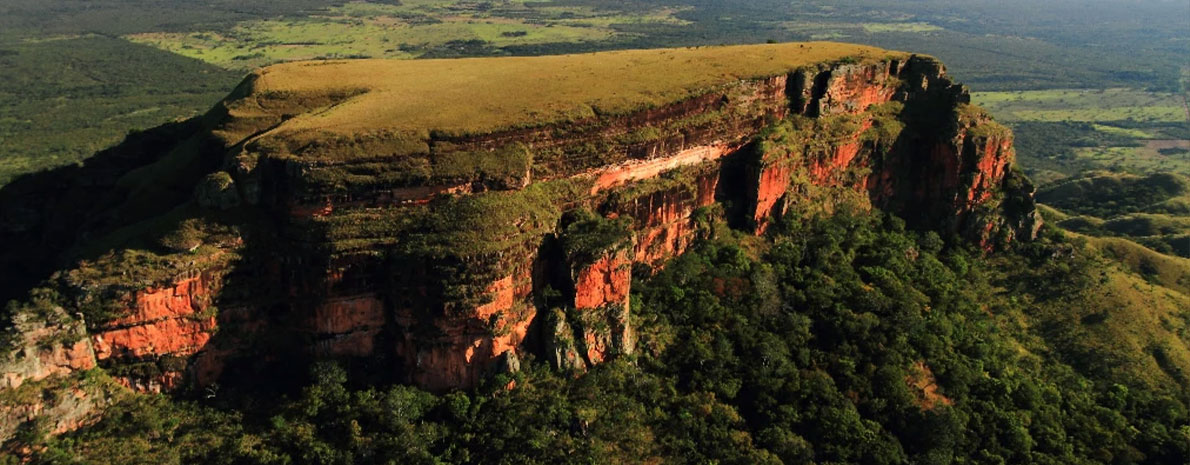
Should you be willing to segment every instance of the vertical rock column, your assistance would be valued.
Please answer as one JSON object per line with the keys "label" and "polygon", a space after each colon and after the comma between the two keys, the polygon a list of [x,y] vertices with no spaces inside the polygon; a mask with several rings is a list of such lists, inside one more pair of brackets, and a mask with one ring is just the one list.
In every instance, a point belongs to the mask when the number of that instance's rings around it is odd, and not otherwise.
{"label": "vertical rock column", "polygon": [[565,307],[553,309],[546,317],[545,331],[547,356],[556,367],[572,371],[580,371],[619,355],[632,354],[634,343],[629,318],[631,277],[636,237],[628,230],[627,222],[607,219],[601,217],[580,215],[585,216],[565,228],[561,238],[568,280]]}
{"label": "vertical rock column", "polygon": [[[411,381],[424,388],[439,391],[476,386],[488,374],[501,371],[515,371],[519,363],[516,351],[524,339],[535,313],[531,300],[532,288],[532,263],[534,257],[530,255],[507,265],[506,274],[491,277],[463,276],[463,269],[475,270],[479,264],[462,264],[455,278],[465,282],[450,282],[451,290],[435,289],[435,285],[448,279],[428,272],[420,285],[399,288],[399,293],[413,295],[412,300],[396,295],[393,300],[398,302],[395,318],[399,333],[396,353],[404,362],[406,372]],[[453,294],[472,288],[476,295],[463,298]]]}

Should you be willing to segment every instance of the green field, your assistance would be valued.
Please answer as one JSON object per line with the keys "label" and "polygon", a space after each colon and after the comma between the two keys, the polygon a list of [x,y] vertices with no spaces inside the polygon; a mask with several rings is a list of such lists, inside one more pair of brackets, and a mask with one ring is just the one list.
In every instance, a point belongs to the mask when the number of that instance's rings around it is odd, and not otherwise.
{"label": "green field", "polygon": [[1128,128],[1092,123],[1092,128],[1097,131],[1112,135],[1137,139],[1152,139],[1156,138],[1155,132],[1151,131],[1133,128]]}
{"label": "green field", "polygon": [[1162,93],[1131,89],[1114,88],[1110,89],[1061,89],[1030,91],[986,92],[974,92],[972,96],[974,102],[984,107],[999,119],[1007,122],[1026,121],[1042,121],[1046,122],[1063,121],[1098,122],[1110,121],[1165,122],[1187,122],[1187,112],[1180,95],[1173,93]]}
{"label": "green field", "polygon": [[906,33],[922,35],[945,30],[937,25],[924,22],[834,22],[806,20],[800,21],[786,21],[781,23],[782,27],[792,33],[807,36],[815,40],[822,40],[829,39],[834,40],[853,41],[878,37],[884,34]]}
{"label": "green field", "polygon": [[46,40],[0,44],[0,186],[20,174],[51,167],[77,163],[93,154],[118,142],[131,130],[148,129],[172,120],[194,116],[206,110],[241,78],[241,74],[148,47],[99,36],[80,36]]}
{"label": "green field", "polygon": [[439,55],[453,48],[465,55],[489,53],[502,47],[610,41],[634,35],[614,30],[616,24],[646,25],[651,24],[681,25],[685,23],[674,17],[675,9],[660,8],[632,14],[577,6],[539,6],[549,4],[512,2],[491,9],[466,1],[405,1],[398,5],[353,2],[305,17],[272,19],[242,22],[225,31],[169,32],[152,32],[126,35],[127,39],[227,68],[248,69],[285,61],[336,58],[413,58],[425,55]]}
{"label": "green field", "polygon": [[1167,172],[1183,174],[1190,174],[1190,153],[1185,151],[1170,155],[1166,155],[1149,145],[1138,147],[1091,147],[1077,148],[1075,153],[1081,159],[1085,159],[1093,162],[1097,165],[1115,172],[1126,173],[1150,173]]}
{"label": "green field", "polygon": [[[1167,172],[1145,176],[1139,176],[1100,171],[1054,183],[1040,189],[1036,198],[1048,206],[1043,212],[1047,220],[1065,229],[1092,236],[1105,237],[1115,236],[1129,239],[1161,252],[1190,258],[1190,178]],[[1190,280],[1182,285],[1190,286]]]}
{"label": "green field", "polygon": [[1190,176],[1190,124],[1182,94],[1119,88],[1106,89],[1061,89],[1001,92],[974,92],[973,101],[988,109],[996,118],[1013,126],[1017,134],[1017,152],[1026,171],[1043,185],[1084,171],[1105,169],[1121,173],[1145,174],[1156,173],[1177,173]]}
{"label": "green field", "polygon": [[934,32],[943,30],[943,28],[926,22],[892,22],[888,23],[866,23],[860,24],[864,31],[870,33],[915,33]]}

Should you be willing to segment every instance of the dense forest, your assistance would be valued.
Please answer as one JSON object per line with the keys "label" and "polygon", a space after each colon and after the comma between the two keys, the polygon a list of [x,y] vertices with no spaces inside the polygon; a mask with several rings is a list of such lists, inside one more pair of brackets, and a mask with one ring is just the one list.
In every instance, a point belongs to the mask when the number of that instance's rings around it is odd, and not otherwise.
{"label": "dense forest", "polygon": [[[632,289],[639,352],[580,374],[553,371],[542,361],[527,360],[519,374],[497,376],[480,389],[437,395],[406,386],[361,383],[340,366],[324,362],[311,367],[304,387],[259,385],[268,396],[235,396],[207,390],[184,402],[157,396],[131,396],[114,406],[98,425],[80,432],[38,441],[37,463],[308,463],[315,464],[390,463],[859,463],[870,464],[933,463],[1172,464],[1190,460],[1189,375],[1161,362],[1161,350],[1142,357],[1159,359],[1156,368],[1123,360],[1134,355],[1120,347],[1091,349],[1069,336],[1137,319],[1137,308],[1087,309],[1093,314],[1069,320],[1070,305],[1100,293],[1106,281],[1133,277],[1056,229],[1047,228],[1041,240],[992,257],[929,233],[908,232],[898,218],[843,202],[830,215],[815,207],[787,217],[765,239],[741,235],[706,216],[698,246],[659,270],[635,269],[643,284]],[[1190,317],[1170,324],[1184,344],[1164,349],[1184,351]]]}

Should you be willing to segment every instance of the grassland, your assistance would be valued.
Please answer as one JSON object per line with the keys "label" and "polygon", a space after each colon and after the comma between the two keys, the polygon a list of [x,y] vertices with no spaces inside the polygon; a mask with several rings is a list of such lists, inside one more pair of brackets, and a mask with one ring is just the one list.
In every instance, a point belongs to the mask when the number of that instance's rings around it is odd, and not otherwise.
{"label": "grassland", "polygon": [[815,39],[852,40],[878,37],[882,34],[902,33],[913,34],[922,34],[943,31],[942,27],[925,22],[837,22],[811,21],[803,20],[799,21],[788,21],[781,23],[782,27],[792,33],[807,36]]}
{"label": "grassland", "polygon": [[[457,0],[214,0],[198,3],[182,0],[101,0],[73,1],[11,0],[0,3],[0,75],[20,84],[0,90],[7,111],[0,115],[4,143],[0,181],[20,173],[74,162],[135,129],[142,129],[200,112],[235,84],[237,74],[265,64],[305,59],[371,57],[410,58],[577,53],[611,49],[671,47],[829,39],[931,54],[946,62],[954,76],[980,90],[1005,90],[1098,87],[1149,88],[1176,93],[1187,48],[1182,10],[1165,4],[1105,5],[1090,9],[1067,2],[1038,3],[1015,0],[987,5],[930,0],[905,3],[871,0],[843,3],[812,0],[795,4],[753,0],[714,2],[699,0],[671,3],[574,0],[476,2]],[[123,78],[126,64],[157,61],[161,70],[192,70],[196,60],[215,66],[185,78],[140,67],[141,79],[93,102],[70,97],[64,105],[57,96],[72,95],[73,84],[62,82],[55,74],[82,72],[99,84]],[[45,45],[58,39],[85,37],[109,39],[71,42],[72,50]],[[45,72],[9,65],[13,60],[41,62]],[[1095,164],[1076,160],[1077,169],[1052,166],[1064,176]],[[190,91],[193,85],[213,86],[203,98]],[[1048,108],[1050,118],[1066,118],[1063,108]],[[1135,114],[1138,120],[1154,116],[1148,108]],[[1129,24],[1145,24],[1142,32]],[[150,56],[150,48],[166,52]]]}
{"label": "grassland", "polygon": [[1017,149],[1026,170],[1044,184],[1089,170],[1105,169],[1121,173],[1146,174],[1163,172],[1190,175],[1190,119],[1182,94],[1132,89],[1115,88],[1111,89],[1061,89],[1001,92],[975,92],[972,99],[986,108],[997,118],[1014,126],[1018,134]]}
{"label": "grassland", "polygon": [[940,31],[944,29],[936,25],[924,22],[891,22],[887,23],[863,23],[860,25],[866,33],[890,33],[894,32],[909,33],[919,33]]}
{"label": "grassland", "polygon": [[[1154,144],[1147,144],[1139,147],[1085,147],[1076,149],[1077,157],[1081,160],[1087,160],[1098,166],[1112,171],[1126,173],[1147,173],[1168,172],[1184,174],[1190,174],[1190,152],[1176,152],[1171,155],[1167,155],[1156,149]],[[1190,141],[1169,141],[1182,145],[1190,144]]]}
{"label": "grassland", "polygon": [[975,102],[992,112],[997,118],[1008,122],[1025,121],[1079,121],[1083,122],[1130,121],[1151,123],[1170,122],[1186,122],[1188,117],[1180,95],[1175,93],[1150,92],[1132,89],[1115,88],[1111,89],[1059,89],[1028,91],[990,92],[975,92],[972,97]]}
{"label": "grassland", "polygon": [[581,119],[662,105],[700,94],[706,89],[752,77],[771,76],[807,66],[845,59],[876,60],[897,54],[870,47],[822,42],[675,49],[662,51],[632,50],[579,55],[455,59],[447,60],[365,60],[287,63],[273,66],[257,72],[250,96],[232,105],[235,111],[244,115],[270,110],[269,96],[278,95],[283,100],[316,95],[356,95],[317,112],[292,117],[271,132],[275,135],[315,131],[351,135],[393,131],[424,138],[431,131],[467,133],[540,124],[548,121]]}
{"label": "grassland", "polygon": [[562,43],[605,42],[631,35],[613,29],[616,24],[657,24],[680,25],[684,23],[672,15],[680,10],[661,8],[631,14],[580,6],[551,6],[547,3],[509,2],[493,8],[468,2],[416,0],[392,4],[351,2],[305,17],[286,17],[242,22],[225,31],[171,32],[153,32],[126,35],[127,39],[227,68],[248,69],[274,63],[300,60],[346,58],[410,58],[450,54],[452,48],[464,55],[492,53],[504,47]]}
{"label": "grassland", "polygon": [[1174,380],[1186,380],[1181,368],[1190,364],[1190,352],[1187,345],[1190,335],[1190,260],[1159,254],[1126,240],[1113,238],[1087,238],[1088,250],[1098,252],[1103,258],[1097,265],[1097,279],[1069,301],[1046,302],[1039,304],[1030,316],[1042,336],[1053,345],[1066,351],[1084,356],[1086,368],[1118,370],[1145,382],[1152,388],[1159,389]]}

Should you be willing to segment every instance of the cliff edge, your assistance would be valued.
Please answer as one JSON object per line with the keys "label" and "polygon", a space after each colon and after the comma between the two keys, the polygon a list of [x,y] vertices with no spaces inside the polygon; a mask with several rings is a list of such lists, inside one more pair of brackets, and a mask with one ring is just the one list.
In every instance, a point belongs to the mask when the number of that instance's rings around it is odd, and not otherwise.
{"label": "cliff edge", "polygon": [[[696,240],[698,216],[719,213],[737,228],[761,234],[814,188],[854,192],[916,227],[967,240],[989,251],[1015,240],[1031,240],[1040,225],[1028,181],[1013,170],[1012,134],[989,118],[932,58],[842,43],[787,44],[609,52],[563,56],[401,61],[371,60],[290,63],[256,71],[204,117],[138,134],[78,168],[18,181],[0,191],[6,250],[0,264],[26,281],[5,288],[5,297],[17,297],[5,316],[22,336],[5,340],[5,389],[63,379],[99,369],[118,383],[137,391],[209,390],[264,376],[283,377],[311,359],[346,359],[373,378],[410,382],[435,391],[471,387],[492,374],[516,369],[527,355],[573,372],[634,350],[629,299],[633,266],[658,267]],[[48,327],[68,327],[77,337],[57,338]],[[38,415],[21,410],[10,422],[32,421]]]}

